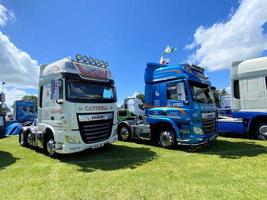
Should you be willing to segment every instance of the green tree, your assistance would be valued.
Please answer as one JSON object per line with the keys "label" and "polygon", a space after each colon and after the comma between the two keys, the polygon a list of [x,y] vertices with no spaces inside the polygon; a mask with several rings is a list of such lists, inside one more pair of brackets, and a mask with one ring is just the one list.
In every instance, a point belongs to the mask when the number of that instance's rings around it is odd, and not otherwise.
{"label": "green tree", "polygon": [[141,93],[137,95],[136,98],[140,99],[144,104],[144,96],[145,98],[144,94]]}
{"label": "green tree", "polygon": [[227,94],[227,91],[225,89],[224,87],[220,93],[221,96],[223,96]]}
{"label": "green tree", "polygon": [[214,98],[216,106],[217,107],[221,106],[220,105],[220,98],[219,100],[220,91],[215,89],[216,90],[212,90],[212,91]]}

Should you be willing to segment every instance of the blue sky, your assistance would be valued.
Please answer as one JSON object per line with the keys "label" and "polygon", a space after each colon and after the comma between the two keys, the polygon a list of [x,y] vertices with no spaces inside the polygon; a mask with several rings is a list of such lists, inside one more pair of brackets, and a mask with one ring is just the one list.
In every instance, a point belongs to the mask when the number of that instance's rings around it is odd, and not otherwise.
{"label": "blue sky", "polygon": [[[63,1],[59,0],[55,1],[49,0],[45,1],[27,0],[22,1],[14,0],[0,0],[0,4],[13,11],[16,19],[6,25],[0,29],[3,34],[8,36],[10,41],[18,48],[28,53],[32,59],[36,60],[39,64],[51,62],[66,56],[74,56],[78,53],[106,60],[109,62],[116,83],[119,101],[126,97],[131,96],[135,91],[144,92],[144,79],[143,81],[144,70],[147,62],[158,62],[161,54],[167,44],[179,48],[171,57],[171,63],[176,63],[183,62],[191,59],[189,58],[201,48],[196,47],[204,44],[205,41],[201,42],[195,47],[185,49],[185,46],[199,40],[194,34],[201,25],[206,31],[215,24],[220,23],[225,24],[239,9],[239,1],[233,0],[222,1],[206,0],[204,1],[194,0],[89,0]],[[214,70],[210,65],[209,69],[214,71],[208,72],[211,82],[218,88],[229,87],[229,77],[228,62],[223,65],[219,66]],[[203,56],[200,49],[200,58],[196,56],[192,60],[205,64],[205,60],[201,60]],[[22,89],[28,93],[36,93],[35,89],[25,87]]]}

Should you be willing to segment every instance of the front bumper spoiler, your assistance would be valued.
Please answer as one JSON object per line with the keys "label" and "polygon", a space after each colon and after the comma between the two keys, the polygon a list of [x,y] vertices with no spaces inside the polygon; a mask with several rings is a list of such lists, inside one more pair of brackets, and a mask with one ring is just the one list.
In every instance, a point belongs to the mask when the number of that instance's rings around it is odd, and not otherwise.
{"label": "front bumper spoiler", "polygon": [[199,146],[207,144],[215,140],[216,140],[216,139],[218,135],[219,134],[214,134],[214,135],[208,138],[203,139],[203,141],[197,142],[192,142],[192,140],[191,139],[185,140],[181,140],[177,139],[177,141],[178,145],[187,146]]}
{"label": "front bumper spoiler", "polygon": [[119,140],[118,139],[117,134],[116,136],[112,136],[108,139],[104,141],[98,143],[92,144],[88,144],[81,142],[83,143],[78,144],[74,144],[64,143],[61,145],[60,145],[61,147],[55,149],[56,151],[56,153],[63,154],[69,154],[83,151],[87,149],[93,149],[97,148],[102,147],[107,144],[110,144],[115,142]]}

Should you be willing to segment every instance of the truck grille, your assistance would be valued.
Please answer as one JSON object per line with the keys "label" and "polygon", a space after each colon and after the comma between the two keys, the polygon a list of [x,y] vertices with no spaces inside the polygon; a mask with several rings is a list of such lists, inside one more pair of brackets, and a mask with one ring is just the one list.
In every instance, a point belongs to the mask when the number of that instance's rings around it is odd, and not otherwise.
{"label": "truck grille", "polygon": [[206,119],[204,120],[204,119],[202,120],[204,133],[207,134],[214,133],[216,130],[216,120],[214,119]]}
{"label": "truck grille", "polygon": [[79,122],[79,130],[82,138],[85,143],[90,144],[100,142],[105,140],[109,138],[111,134],[112,130],[113,119],[109,119],[105,120],[99,120],[83,122]]}

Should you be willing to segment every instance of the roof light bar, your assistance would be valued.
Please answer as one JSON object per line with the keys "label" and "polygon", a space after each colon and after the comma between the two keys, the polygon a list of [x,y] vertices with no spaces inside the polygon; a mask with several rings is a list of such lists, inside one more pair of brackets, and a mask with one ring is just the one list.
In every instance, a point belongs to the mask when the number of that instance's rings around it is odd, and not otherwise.
{"label": "roof light bar", "polygon": [[86,55],[82,56],[81,54],[77,54],[76,57],[76,61],[82,63],[84,63],[99,67],[108,68],[109,65],[107,61],[99,60],[100,59],[95,59],[91,57],[88,58]]}
{"label": "roof light bar", "polygon": [[192,64],[191,68],[197,71],[203,72],[206,70],[204,68],[196,65]]}

